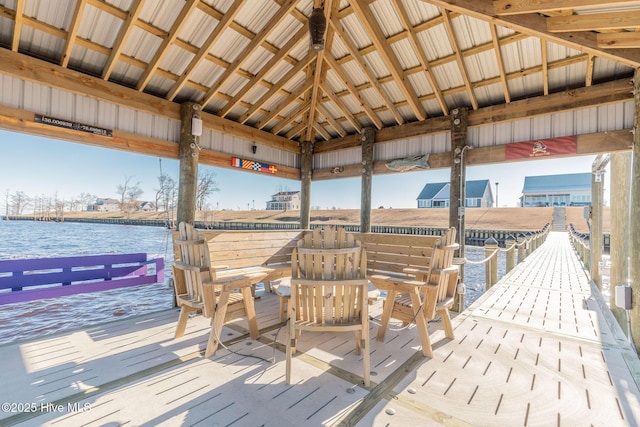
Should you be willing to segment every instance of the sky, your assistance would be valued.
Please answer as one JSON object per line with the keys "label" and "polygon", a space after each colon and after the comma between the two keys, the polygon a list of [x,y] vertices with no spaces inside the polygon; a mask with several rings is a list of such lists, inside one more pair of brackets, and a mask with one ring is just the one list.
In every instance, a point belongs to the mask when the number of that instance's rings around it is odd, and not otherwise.
{"label": "sky", "polygon": [[[140,200],[154,200],[155,191],[159,186],[160,168],[177,181],[179,176],[179,160],[166,159],[81,144],[0,130],[0,207],[4,206],[5,195],[21,191],[29,197],[58,194],[58,198],[67,200],[78,197],[82,193],[89,193],[101,198],[118,198],[117,188],[128,177],[144,191]],[[595,155],[570,158],[467,167],[467,180],[489,179],[495,196],[497,182],[499,207],[517,207],[526,176],[590,172]],[[263,173],[257,174],[237,170],[200,165],[200,170],[213,170],[215,181],[220,191],[214,193],[207,202],[212,209],[246,210],[251,209],[265,209],[267,201],[278,191],[300,190],[300,182],[271,176]],[[450,181],[449,168],[425,171],[374,175],[372,187],[372,208],[417,208],[416,198],[427,183]],[[360,209],[361,178],[357,177],[311,182],[311,207],[323,209]],[[609,175],[607,170],[605,177],[605,204],[608,204]]]}

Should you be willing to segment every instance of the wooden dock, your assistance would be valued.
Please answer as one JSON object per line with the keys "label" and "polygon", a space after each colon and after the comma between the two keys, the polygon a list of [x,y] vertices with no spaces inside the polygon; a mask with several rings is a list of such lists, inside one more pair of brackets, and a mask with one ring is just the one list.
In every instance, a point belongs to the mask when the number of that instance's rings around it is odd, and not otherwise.
{"label": "wooden dock", "polygon": [[[305,352],[294,359],[293,386],[285,385],[284,328],[279,328],[278,298],[269,293],[255,303],[262,334],[259,340],[248,339],[246,324],[240,320],[224,328],[222,340],[236,354],[222,348],[209,359],[202,357],[208,336],[208,322],[198,316],[190,320],[184,338],[173,340],[178,311],[171,310],[0,347],[0,400],[3,404],[0,425],[101,426],[105,425],[168,426],[216,425],[253,426],[326,425],[394,426],[467,425],[490,426],[636,426],[640,421],[640,362],[574,255],[566,233],[552,232],[545,243],[466,311],[453,320],[457,339],[447,340],[438,321],[431,324],[434,359],[422,358],[416,327],[404,328],[394,324],[383,342],[371,341],[371,388],[359,387],[362,362],[354,353],[353,334],[310,334],[299,339],[299,350]],[[381,302],[371,307],[373,337],[381,312]]]}

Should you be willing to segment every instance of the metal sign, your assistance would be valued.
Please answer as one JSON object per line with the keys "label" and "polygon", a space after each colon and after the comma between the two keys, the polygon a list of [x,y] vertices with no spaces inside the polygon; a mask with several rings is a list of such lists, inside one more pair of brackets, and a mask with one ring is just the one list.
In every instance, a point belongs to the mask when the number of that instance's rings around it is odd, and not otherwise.
{"label": "metal sign", "polygon": [[112,130],[85,124],[43,115],[35,114],[33,120],[37,123],[78,131],[106,137],[112,137]]}

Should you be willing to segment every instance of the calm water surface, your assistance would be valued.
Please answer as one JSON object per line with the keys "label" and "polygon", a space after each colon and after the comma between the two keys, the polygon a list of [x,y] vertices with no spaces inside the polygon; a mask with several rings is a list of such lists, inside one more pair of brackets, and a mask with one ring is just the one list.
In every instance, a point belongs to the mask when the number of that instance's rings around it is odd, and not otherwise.
{"label": "calm water surface", "polygon": [[[169,285],[170,265],[173,259],[173,250],[171,242],[171,231],[161,227],[103,224],[14,221],[0,221],[0,259],[28,258],[146,252],[149,258],[164,257],[166,270],[164,283],[22,303],[4,305],[0,306],[0,344],[68,330],[77,329],[85,326],[171,308],[173,304],[173,291]],[[466,308],[483,293],[485,288],[485,278],[484,265],[467,265],[465,269],[465,281],[467,289],[465,301]],[[466,258],[473,261],[484,259],[484,248],[466,246]],[[499,279],[505,273],[505,253],[499,252]]]}

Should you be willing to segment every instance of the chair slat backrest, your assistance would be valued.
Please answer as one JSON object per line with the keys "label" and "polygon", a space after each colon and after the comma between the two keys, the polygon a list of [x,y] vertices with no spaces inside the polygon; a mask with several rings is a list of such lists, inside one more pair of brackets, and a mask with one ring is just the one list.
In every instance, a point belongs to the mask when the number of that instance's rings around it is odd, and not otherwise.
{"label": "chair slat backrest", "polygon": [[190,224],[183,222],[178,225],[179,237],[174,239],[174,244],[178,250],[174,252],[179,256],[178,260],[186,264],[194,266],[201,267],[202,278],[204,281],[215,280],[216,278],[215,272],[211,267],[209,251],[207,243],[203,236]]}
{"label": "chair slat backrest", "polygon": [[341,229],[330,227],[323,231],[316,229],[299,242],[292,255],[292,284],[296,283],[296,279],[303,279],[294,289],[298,289],[297,302],[298,306],[297,319],[303,322],[330,324],[352,323],[360,320],[361,313],[368,289],[366,285],[366,254],[359,243]]}
{"label": "chair slat backrest", "polygon": [[[442,241],[438,241],[434,247],[429,275],[427,279],[428,284],[437,285],[435,297],[435,301],[426,301],[425,314],[428,319],[435,317],[435,310],[438,303],[455,296],[458,274],[458,267],[452,265],[454,252],[460,247],[457,243],[444,244]],[[453,237],[447,235],[446,237],[454,239],[455,233]]]}

